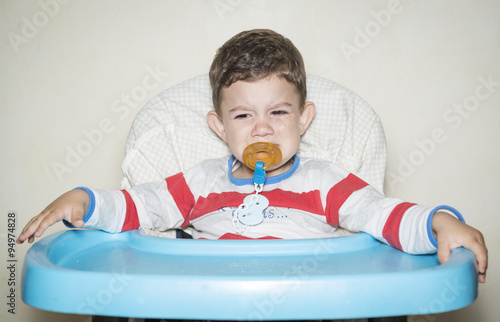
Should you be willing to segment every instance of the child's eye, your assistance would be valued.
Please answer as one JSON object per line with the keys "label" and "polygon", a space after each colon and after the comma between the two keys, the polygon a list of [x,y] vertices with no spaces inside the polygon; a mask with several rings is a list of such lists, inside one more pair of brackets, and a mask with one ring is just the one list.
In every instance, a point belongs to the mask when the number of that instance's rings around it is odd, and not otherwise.
{"label": "child's eye", "polygon": [[277,111],[272,111],[271,114],[274,115],[283,115],[287,114],[287,111],[281,110],[275,110]]}
{"label": "child's eye", "polygon": [[250,116],[249,114],[239,114],[235,116],[235,119],[242,119],[246,118]]}

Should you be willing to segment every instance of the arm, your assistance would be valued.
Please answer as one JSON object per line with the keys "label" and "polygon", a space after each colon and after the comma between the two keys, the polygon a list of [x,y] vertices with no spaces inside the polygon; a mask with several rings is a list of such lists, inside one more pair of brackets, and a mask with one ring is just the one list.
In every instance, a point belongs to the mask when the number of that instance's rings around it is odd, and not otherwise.
{"label": "arm", "polygon": [[344,177],[335,183],[328,193],[326,207],[328,222],[334,225],[338,225],[353,231],[364,231],[383,242],[411,254],[421,254],[438,252],[438,259],[442,264],[448,260],[451,249],[463,246],[471,250],[476,256],[480,282],[484,282],[488,263],[487,251],[482,233],[464,223],[463,219],[459,213],[451,207],[441,206],[433,209],[424,206],[408,203],[398,199],[385,197],[353,174],[344,174]]}
{"label": "arm", "polygon": [[411,254],[421,254],[436,253],[436,245],[432,243],[432,232],[427,228],[432,208],[406,202],[400,199],[392,198],[387,198],[377,190],[353,174],[349,174],[339,181],[329,190],[326,200],[326,210],[328,222],[333,225],[342,227],[352,231],[363,231],[377,239],[398,249]]}
{"label": "arm", "polygon": [[432,220],[432,230],[434,237],[437,241],[438,252],[437,252],[440,263],[446,262],[449,258],[451,249],[459,247],[464,247],[471,250],[476,255],[477,268],[479,275],[479,282],[484,283],[488,264],[488,254],[483,235],[477,230],[470,226],[469,226],[446,213],[437,211]]}
{"label": "arm", "polygon": [[[191,206],[194,202],[186,202],[189,190],[182,174],[177,174],[163,181],[144,184],[136,186],[128,190],[98,190],[83,188],[78,188],[62,195],[52,203],[43,211],[29,222],[17,239],[17,243],[22,243],[27,240],[32,243],[36,237],[40,237],[48,227],[62,220],[70,228],[85,228],[101,230],[113,233],[135,229],[141,226],[157,229],[161,231],[174,228],[179,228],[184,222],[189,211],[186,207]],[[181,205],[181,210],[176,206]]]}
{"label": "arm", "polygon": [[[487,250],[483,236],[479,231],[461,221],[462,219],[458,212],[448,207],[439,207],[432,210],[423,206],[401,202],[391,198],[383,198],[390,204],[396,201],[395,205],[385,209],[377,202],[371,218],[365,216],[365,220],[356,220],[356,215],[345,214],[345,218],[341,222],[341,227],[343,223],[352,230],[367,232],[376,238],[394,247],[409,253],[416,254],[435,252],[437,247],[438,260],[441,264],[446,262],[449,258],[451,249],[463,247],[472,251],[475,256],[479,282],[484,283],[488,264]],[[369,209],[369,203],[359,202],[362,208]],[[441,210],[450,209],[450,213]]]}
{"label": "arm", "polygon": [[80,189],[76,189],[65,193],[50,204],[39,214],[30,220],[18,237],[17,242],[20,244],[27,240],[31,243],[34,241],[35,237],[40,237],[46,229],[59,221],[64,220],[79,228],[84,226],[84,215],[86,214],[89,207],[90,199],[86,191]]}

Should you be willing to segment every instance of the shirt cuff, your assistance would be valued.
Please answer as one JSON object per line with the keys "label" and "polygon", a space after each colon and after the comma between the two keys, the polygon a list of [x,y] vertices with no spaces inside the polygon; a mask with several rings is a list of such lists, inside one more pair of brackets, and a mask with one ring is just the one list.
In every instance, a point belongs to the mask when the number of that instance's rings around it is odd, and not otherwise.
{"label": "shirt cuff", "polygon": [[465,221],[461,214],[455,209],[449,206],[443,205],[435,208],[431,211],[427,220],[427,229],[428,237],[430,241],[434,247],[437,247],[437,242],[435,238],[434,237],[432,230],[432,220],[436,212],[440,211],[445,212],[455,217],[464,223],[465,223]]}
{"label": "shirt cuff", "polygon": [[[90,189],[83,187],[77,187],[72,190],[84,190],[89,196],[89,204],[87,212],[83,215],[83,220],[85,224],[91,217],[95,209],[95,197],[94,193]],[[66,220],[63,220],[64,225],[69,228],[75,228],[73,225]]]}

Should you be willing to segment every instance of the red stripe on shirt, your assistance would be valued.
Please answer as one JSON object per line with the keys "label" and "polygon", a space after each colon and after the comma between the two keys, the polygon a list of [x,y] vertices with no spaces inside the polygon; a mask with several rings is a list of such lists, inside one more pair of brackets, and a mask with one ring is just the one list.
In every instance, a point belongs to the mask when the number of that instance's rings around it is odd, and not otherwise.
{"label": "red stripe on shirt", "polygon": [[271,236],[267,236],[258,238],[253,238],[247,237],[240,235],[230,233],[226,233],[218,238],[219,239],[230,239],[232,240],[237,239],[242,240],[261,239],[281,239],[276,237]]}
{"label": "red stripe on shirt", "polygon": [[[182,173],[177,174],[172,176],[165,179],[167,184],[167,188],[175,202],[177,207],[184,219],[186,219],[190,214],[195,202],[194,196],[188,186]],[[188,221],[185,221],[183,227],[188,226]]]}
{"label": "red stripe on shirt", "polygon": [[[269,207],[280,207],[296,209],[320,215],[324,215],[324,211],[322,207],[319,191],[315,190],[310,192],[298,193],[276,189],[275,190],[262,192],[261,194],[269,200]],[[192,220],[227,207],[232,207],[237,208],[243,203],[243,199],[249,195],[236,192],[223,192],[221,193],[211,193],[206,198],[200,197],[190,218]]]}
{"label": "red stripe on shirt", "polygon": [[383,231],[383,236],[390,245],[402,251],[402,247],[400,242],[399,233],[400,226],[402,218],[406,211],[411,207],[415,205],[414,203],[403,202],[399,204],[393,209],[388,218],[384,226]]}
{"label": "red stripe on shirt", "polygon": [[243,194],[236,192],[225,192],[221,193],[211,193],[206,197],[199,197],[197,202],[190,217],[190,220],[196,219],[205,215],[227,207],[238,207],[243,203],[243,199],[249,194]]}
{"label": "red stripe on shirt", "polygon": [[140,224],[139,222],[137,210],[134,202],[129,193],[125,190],[121,190],[124,195],[126,202],[126,213],[124,223],[122,227],[122,232],[124,231],[131,230],[139,228]]}
{"label": "red stripe on shirt", "polygon": [[325,215],[321,200],[320,192],[317,190],[313,190],[308,192],[298,193],[277,189],[267,192],[263,192],[262,195],[266,196],[270,202],[270,205],[277,207],[290,208],[307,212],[320,215]]}
{"label": "red stripe on shirt", "polygon": [[355,191],[359,190],[368,185],[367,183],[358,177],[350,173],[348,176],[339,182],[331,188],[327,195],[326,205],[326,212],[327,222],[335,226],[339,226],[339,211],[344,203]]}

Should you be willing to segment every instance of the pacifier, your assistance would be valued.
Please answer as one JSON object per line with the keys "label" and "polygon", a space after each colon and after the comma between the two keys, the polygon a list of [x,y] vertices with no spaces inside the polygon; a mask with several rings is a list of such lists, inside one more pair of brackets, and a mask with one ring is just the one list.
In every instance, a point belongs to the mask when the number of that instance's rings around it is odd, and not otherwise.
{"label": "pacifier", "polygon": [[265,196],[261,195],[266,178],[265,170],[282,161],[282,155],[280,150],[275,144],[264,142],[256,142],[248,146],[244,149],[242,157],[245,165],[254,171],[253,180],[255,187],[255,194],[247,196],[235,212],[232,223],[236,231],[240,235],[252,226],[256,226],[263,222],[264,218],[264,210],[269,206],[269,201]]}
{"label": "pacifier", "polygon": [[257,162],[260,161],[264,163],[263,170],[267,170],[272,166],[281,162],[282,156],[280,149],[275,145],[271,143],[265,142],[258,142],[251,144],[244,149],[242,157],[244,162],[246,166],[253,170],[255,170]]}

